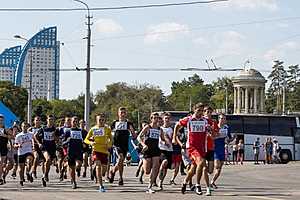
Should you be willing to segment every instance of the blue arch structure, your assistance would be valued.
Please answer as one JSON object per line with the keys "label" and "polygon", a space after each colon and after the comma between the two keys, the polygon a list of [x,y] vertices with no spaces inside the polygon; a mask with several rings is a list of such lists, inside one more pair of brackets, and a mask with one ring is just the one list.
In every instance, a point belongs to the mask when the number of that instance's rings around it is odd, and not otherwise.
{"label": "blue arch structure", "polygon": [[0,101],[0,115],[3,115],[4,117],[5,127],[11,127],[13,125],[14,121],[18,120],[18,119],[15,114]]}
{"label": "blue arch structure", "polygon": [[59,76],[58,78],[59,59],[58,60],[59,52],[58,53],[59,46],[58,48],[59,43],[57,41],[57,27],[53,27],[45,28],[36,34],[30,39],[28,41],[23,48],[20,57],[16,70],[15,75],[15,85],[21,86],[23,74],[23,68],[26,67],[25,59],[29,49],[32,48],[50,48],[54,49],[55,55],[55,62],[54,89],[54,98],[58,98],[58,89],[59,89],[56,83],[57,83]]}
{"label": "blue arch structure", "polygon": [[21,46],[17,46],[9,48],[8,48],[3,51],[0,55],[0,67],[6,67],[13,68],[14,72],[16,70],[19,59],[21,52]]}

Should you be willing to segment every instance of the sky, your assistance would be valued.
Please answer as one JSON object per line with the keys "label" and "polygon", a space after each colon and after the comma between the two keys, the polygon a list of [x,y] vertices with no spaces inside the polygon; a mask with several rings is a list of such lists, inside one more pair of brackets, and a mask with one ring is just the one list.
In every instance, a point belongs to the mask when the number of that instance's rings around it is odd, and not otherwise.
{"label": "sky", "polygon": [[[283,60],[287,66],[299,63],[300,43],[300,15],[298,11],[300,1],[292,0],[230,0],[227,2],[185,6],[141,9],[92,11],[92,34],[91,67],[126,68],[130,67],[139,68],[168,68],[207,67],[205,60],[213,60],[216,65],[225,68],[243,68],[246,61],[251,61],[247,66],[261,71],[266,78],[272,68],[272,62],[278,59]],[[86,36],[86,11],[75,11],[73,12],[0,12],[1,23],[0,40],[0,52],[6,48],[20,44],[24,45],[22,41],[12,38],[17,34],[29,38],[44,27],[57,26],[58,30],[58,40],[64,44],[61,48],[60,68],[86,67],[86,40],[82,39]],[[210,83],[220,77],[237,75],[237,72],[157,72],[110,71],[106,72],[92,72],[91,79],[91,93],[106,89],[106,85],[118,82],[125,82],[129,84],[141,84],[148,83],[160,87],[166,96],[171,93],[171,82],[182,80],[196,73],[206,82]],[[85,72],[60,72],[60,99],[72,99],[85,92]],[[81,8],[82,5],[71,0],[12,0],[8,1],[1,1],[1,8]],[[91,7],[108,7],[165,3],[189,2],[194,0],[84,0]]]}

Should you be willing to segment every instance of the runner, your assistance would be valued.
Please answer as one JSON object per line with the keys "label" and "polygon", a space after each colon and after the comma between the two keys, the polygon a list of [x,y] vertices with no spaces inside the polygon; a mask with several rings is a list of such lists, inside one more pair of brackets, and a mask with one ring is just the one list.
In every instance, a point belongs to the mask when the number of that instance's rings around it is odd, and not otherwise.
{"label": "runner", "polygon": [[[144,156],[142,151],[143,147],[140,143],[139,140],[136,145],[136,148],[135,148],[139,155],[139,161],[136,173],[136,177],[139,177],[139,181],[142,185],[143,183],[143,177],[144,173],[143,166],[143,158]],[[148,125],[148,122],[144,121],[141,125],[142,129],[147,125]]]}
{"label": "runner", "polygon": [[33,133],[29,132],[28,133],[29,124],[25,122],[23,122],[21,126],[22,130],[23,131],[16,135],[15,141],[15,145],[14,145],[18,150],[19,173],[20,179],[20,185],[23,186],[24,178],[25,162],[26,164],[26,170],[27,180],[33,183],[33,179],[32,175],[31,170],[33,159],[33,143],[34,145],[33,138]]}
{"label": "runner", "polygon": [[56,141],[58,141],[59,135],[60,137],[59,130],[55,128],[54,120],[54,116],[52,115],[48,115],[47,120],[47,126],[43,128],[40,129],[34,136],[35,139],[43,153],[44,159],[45,157],[45,161],[43,164],[43,172],[42,183],[45,188],[46,186],[46,182],[50,181],[49,180],[49,173],[52,160],[56,158]]}
{"label": "runner", "polygon": [[13,128],[12,128],[8,130],[8,133],[13,136],[12,137],[12,138],[8,140],[8,152],[6,160],[6,165],[4,162],[3,173],[3,182],[5,185],[6,181],[6,177],[10,170],[13,169],[15,161],[16,163],[17,161],[17,154],[16,156],[14,155],[18,153],[17,152],[16,148],[14,146],[14,141],[15,135],[12,134],[13,131]]}
{"label": "runner", "polygon": [[126,154],[127,156],[128,148],[128,144],[130,133],[131,133],[133,139],[135,139],[136,135],[133,127],[133,123],[129,122],[127,119],[127,112],[126,108],[122,107],[121,106],[118,110],[118,117],[119,119],[114,121],[111,126],[112,131],[114,132],[113,143],[118,159],[116,164],[111,170],[109,179],[110,183],[113,183],[115,174],[119,169],[119,185],[123,185],[124,184],[123,179],[123,173],[124,165],[123,165]]}
{"label": "runner", "polygon": [[93,148],[93,158],[95,162],[96,166],[96,174],[99,186],[99,192],[106,192],[105,188],[104,188],[102,179],[102,175],[105,175],[108,162],[109,152],[110,147],[111,149],[112,143],[112,136],[110,127],[105,124],[106,119],[105,114],[101,113],[96,116],[96,125],[90,129],[90,130],[84,141],[87,144],[91,145]]}
{"label": "runner", "polygon": [[82,129],[78,128],[79,122],[78,117],[75,116],[71,118],[71,128],[65,132],[64,136],[63,145],[67,150],[67,158],[69,169],[70,176],[71,180],[72,188],[75,189],[77,188],[77,184],[75,178],[75,169],[77,172],[81,170],[80,169],[82,164],[83,158],[83,137],[84,133],[83,133]]}
{"label": "runner", "polygon": [[150,173],[150,179],[147,191],[146,192],[150,194],[155,192],[152,188],[158,175],[160,163],[160,154],[159,143],[159,139],[160,137],[162,141],[165,141],[164,134],[162,130],[158,125],[159,121],[159,114],[157,113],[152,113],[150,117],[151,121],[151,123],[143,128],[138,137],[138,139],[142,145],[143,147],[143,151],[142,151],[144,155],[143,162],[143,167],[144,171],[148,176]]}
{"label": "runner", "polygon": [[[43,155],[41,150],[38,145],[36,141],[34,140],[33,148],[33,152],[34,158],[32,168],[32,175],[35,179],[37,178],[37,174],[36,170],[40,159],[43,159]],[[34,119],[34,126],[29,128],[28,131],[33,133],[35,135],[41,128],[41,120],[40,116],[36,116]]]}
{"label": "runner", "polygon": [[219,129],[219,134],[215,137],[214,142],[215,146],[214,159],[215,164],[214,173],[213,177],[211,181],[211,187],[215,189],[217,189],[217,187],[215,183],[219,176],[220,176],[222,168],[224,163],[225,157],[225,143],[227,138],[229,143],[233,138],[231,135],[229,126],[226,123],[226,117],[224,114],[220,114],[219,117],[219,121],[218,125]]}
{"label": "runner", "polygon": [[169,113],[164,113],[163,118],[163,125],[161,128],[163,132],[165,141],[164,141],[160,138],[159,142],[159,146],[161,153],[161,163],[159,175],[160,182],[159,183],[159,187],[162,191],[163,187],[163,182],[165,177],[167,173],[167,170],[172,168],[172,155],[173,149],[172,145],[173,131],[170,120],[171,120],[171,114]]}
{"label": "runner", "polygon": [[2,185],[4,184],[3,177],[3,168],[5,164],[6,159],[8,152],[8,147],[7,149],[8,141],[11,137],[11,136],[7,130],[5,129],[4,122],[4,116],[2,115],[0,115],[0,185]]}
{"label": "runner", "polygon": [[[90,171],[91,177],[93,174],[93,170],[91,156],[91,147],[87,144],[84,141],[83,146],[83,165],[84,169],[82,177],[85,178],[87,173],[87,168],[88,166],[90,167]],[[79,122],[81,130],[82,130],[82,136],[84,140],[89,132],[85,129],[86,125],[86,124],[84,120],[80,120]]]}
{"label": "runner", "polygon": [[[179,130],[184,127],[188,127],[188,136],[187,143],[186,147],[187,147],[190,158],[193,162],[193,164],[196,168],[196,194],[201,195],[202,193],[200,183],[201,178],[203,173],[203,169],[205,165],[205,158],[207,146],[206,145],[206,140],[208,132],[207,128],[209,125],[206,119],[202,116],[204,107],[200,102],[194,106],[194,113],[192,116],[183,118],[175,125],[174,132],[177,135],[179,135]],[[184,194],[186,190],[186,186],[192,178],[194,174],[193,170],[189,170],[187,175],[184,180],[182,185],[181,192]]]}
{"label": "runner", "polygon": [[[66,133],[70,131],[71,129],[71,117],[68,116],[63,119],[62,120],[60,125],[63,124],[63,126],[60,126],[59,131],[59,138],[58,142],[56,146],[56,151],[58,160],[57,161],[57,171],[60,175],[60,181],[62,181],[67,178],[66,172],[67,174],[67,168],[66,163],[63,163],[66,161],[66,157],[67,149],[64,149],[63,146],[63,141],[65,138]],[[77,123],[78,125],[78,122]],[[80,174],[79,175],[80,177]]]}
{"label": "runner", "polygon": [[211,135],[207,135],[207,152],[205,157],[206,161],[206,164],[204,168],[204,176],[207,188],[207,192],[206,195],[209,196],[211,195],[211,192],[209,178],[209,174],[212,174],[214,169],[214,148],[215,150],[214,139],[215,135],[217,135],[218,131],[218,123],[213,119],[212,118],[213,109],[209,106],[205,106],[204,109],[204,116],[207,120],[209,125],[209,130],[211,133]]}
{"label": "runner", "polygon": [[16,174],[18,169],[18,155],[17,150],[14,146],[15,140],[16,135],[20,132],[21,132],[21,129],[17,126],[19,125],[13,125],[12,130],[12,136],[10,140],[11,140],[11,144],[13,148],[11,153],[13,153],[13,155],[14,163],[11,177],[14,179],[16,178]]}

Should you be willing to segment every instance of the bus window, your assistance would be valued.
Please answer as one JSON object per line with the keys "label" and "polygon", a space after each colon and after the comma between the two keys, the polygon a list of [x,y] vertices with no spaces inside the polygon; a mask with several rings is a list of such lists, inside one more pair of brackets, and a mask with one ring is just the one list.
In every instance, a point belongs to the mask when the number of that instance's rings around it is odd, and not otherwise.
{"label": "bus window", "polygon": [[298,127],[296,130],[295,128],[295,133],[294,137],[295,143],[300,144],[300,130]]}
{"label": "bus window", "polygon": [[269,129],[269,121],[267,117],[262,117],[251,116],[247,117],[243,117],[244,121],[244,134],[251,134],[264,135],[268,135],[270,134]]}
{"label": "bus window", "polygon": [[233,115],[229,115],[227,116],[226,117],[227,121],[230,126],[232,134],[233,133],[243,133],[243,126],[242,117],[240,116]]}
{"label": "bus window", "polygon": [[270,131],[272,135],[279,136],[292,136],[292,131],[296,126],[296,122],[295,118],[285,117],[284,118],[280,117],[270,117]]}

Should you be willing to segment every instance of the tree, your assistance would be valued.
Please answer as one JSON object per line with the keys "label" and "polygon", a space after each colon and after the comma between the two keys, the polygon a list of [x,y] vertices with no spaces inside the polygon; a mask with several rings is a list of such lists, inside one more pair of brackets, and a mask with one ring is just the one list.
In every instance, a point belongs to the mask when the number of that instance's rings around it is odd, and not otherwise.
{"label": "tree", "polygon": [[233,102],[234,96],[233,89],[233,84],[230,78],[226,77],[222,77],[224,78],[218,78],[216,82],[215,80],[212,84],[213,90],[213,95],[212,95],[210,100],[213,107],[217,109],[221,109],[225,110],[226,105],[226,91],[227,89],[228,105],[228,113],[232,113],[233,111]]}
{"label": "tree", "polygon": [[273,107],[274,108],[275,107],[274,102],[276,102],[276,112],[279,113],[281,112],[282,99],[283,91],[283,87],[286,87],[287,76],[287,72],[285,70],[283,64],[285,63],[282,61],[277,60],[275,61],[274,62],[274,66],[272,67],[272,71],[268,77],[271,81],[270,87],[269,87],[267,95],[268,95],[267,102],[268,103],[267,110],[271,111]]}
{"label": "tree", "polygon": [[138,123],[138,119],[139,117],[139,122],[143,120],[149,120],[150,112],[157,111],[166,110],[170,108],[166,98],[163,94],[160,88],[146,84],[142,85],[137,85],[131,86],[125,83],[116,83],[106,86],[106,90],[97,92],[95,96],[95,101],[96,107],[92,114],[92,122],[96,114],[101,112],[106,113],[108,117],[108,121],[111,122],[116,119],[117,109],[122,106],[128,108],[128,117],[137,127]]}
{"label": "tree", "polygon": [[213,93],[211,85],[205,85],[203,80],[196,74],[192,75],[194,76],[188,78],[188,80],[185,79],[179,82],[173,82],[171,88],[172,93],[168,98],[169,101],[172,106],[175,110],[189,110],[191,109],[191,105],[200,102],[205,103],[203,104],[209,103],[211,95]]}
{"label": "tree", "polygon": [[26,115],[27,105],[27,93],[26,89],[18,86],[13,85],[13,83],[9,81],[0,81],[0,101],[1,101],[14,113],[23,121]]}

